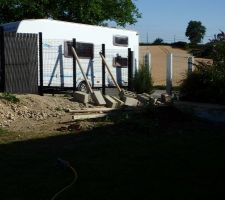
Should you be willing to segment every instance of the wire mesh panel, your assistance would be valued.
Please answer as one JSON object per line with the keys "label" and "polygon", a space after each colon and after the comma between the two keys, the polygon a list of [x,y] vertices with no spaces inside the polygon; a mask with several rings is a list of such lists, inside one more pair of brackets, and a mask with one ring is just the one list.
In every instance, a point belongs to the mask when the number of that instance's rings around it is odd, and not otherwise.
{"label": "wire mesh panel", "polygon": [[[62,87],[60,88],[69,87],[73,88],[73,59],[71,49],[72,41],[58,40],[43,40],[43,85],[50,87]],[[93,87],[102,87],[102,59],[99,53],[102,51],[102,45],[88,43],[84,43],[77,41],[76,46],[76,50],[83,70],[92,86]],[[123,48],[113,49],[106,49],[106,61],[112,71],[114,76],[120,85],[126,86],[128,82],[127,69],[127,64],[128,50]],[[77,63],[76,72],[76,86],[79,88],[84,81],[84,78]],[[114,86],[112,79],[106,69],[106,86]]]}
{"label": "wire mesh panel", "polygon": [[66,87],[72,87],[73,81],[73,76],[72,69],[73,71],[72,58],[64,57],[64,41],[62,40],[43,40],[43,86]]}
{"label": "wire mesh panel", "polygon": [[4,32],[4,40],[5,62],[5,91],[15,93],[38,93],[38,59],[37,34],[19,34],[8,32]]}
{"label": "wire mesh panel", "polygon": [[187,55],[180,55],[177,54],[173,55],[173,83],[172,81],[173,86],[179,86],[181,83],[183,79],[184,79],[188,69],[188,60],[189,56]]}
{"label": "wire mesh panel", "polygon": [[[107,49],[106,47],[106,61],[110,67],[110,69],[112,72],[112,73],[120,86],[128,86],[128,49]],[[106,84],[108,84],[108,86],[114,86],[114,84],[110,75],[106,69]]]}

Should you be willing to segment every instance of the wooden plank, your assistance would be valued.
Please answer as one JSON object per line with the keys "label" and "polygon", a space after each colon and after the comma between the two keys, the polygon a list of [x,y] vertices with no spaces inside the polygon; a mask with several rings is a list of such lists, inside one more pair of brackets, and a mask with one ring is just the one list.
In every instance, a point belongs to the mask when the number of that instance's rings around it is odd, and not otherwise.
{"label": "wooden plank", "polygon": [[84,120],[89,119],[102,118],[107,116],[107,114],[87,114],[83,115],[76,115],[72,116],[72,119],[75,120]]}
{"label": "wooden plank", "polygon": [[105,59],[105,58],[101,52],[99,53],[105,65],[107,70],[108,70],[108,74],[109,73],[111,77],[119,92],[121,92],[122,91],[116,80],[111,71]]}
{"label": "wooden plank", "polygon": [[110,112],[118,109],[115,108],[90,108],[86,109],[74,110],[68,109],[68,112],[73,113],[83,113],[98,112]]}

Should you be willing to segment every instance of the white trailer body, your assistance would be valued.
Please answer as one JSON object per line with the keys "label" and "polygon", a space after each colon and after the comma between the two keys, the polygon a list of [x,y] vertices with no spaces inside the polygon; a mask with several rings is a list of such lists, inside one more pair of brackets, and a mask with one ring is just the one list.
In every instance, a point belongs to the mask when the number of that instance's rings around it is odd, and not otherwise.
{"label": "white trailer body", "polygon": [[[92,85],[96,87],[102,87],[102,61],[99,55],[101,48],[101,44],[105,44],[106,50],[106,60],[115,76],[120,84],[126,86],[128,82],[128,71],[127,67],[116,67],[114,61],[117,56],[125,58],[128,56],[128,47],[134,52],[134,62],[133,71],[138,68],[139,46],[139,36],[137,32],[123,29],[119,29],[106,27],[89,25],[46,19],[36,19],[32,20],[23,20],[19,22],[14,22],[3,25],[4,31],[20,33],[37,33],[42,32],[43,44],[43,74],[44,86],[54,86],[73,87],[73,58],[66,56],[67,42],[75,38],[78,43],[88,43],[93,45],[93,58],[81,58],[81,63]],[[78,67],[77,68],[77,87],[83,80],[83,78]],[[113,85],[111,78],[106,71],[106,86],[110,86]]]}

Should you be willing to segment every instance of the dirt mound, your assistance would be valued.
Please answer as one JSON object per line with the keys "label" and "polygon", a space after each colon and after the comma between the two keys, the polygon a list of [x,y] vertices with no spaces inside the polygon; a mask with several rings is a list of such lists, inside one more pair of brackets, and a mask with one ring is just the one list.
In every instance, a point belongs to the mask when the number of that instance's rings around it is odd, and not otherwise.
{"label": "dirt mound", "polygon": [[42,126],[50,122],[50,126],[52,126],[52,123],[56,124],[65,120],[63,119],[72,118],[66,112],[66,110],[71,109],[75,110],[85,106],[82,104],[80,104],[71,100],[71,97],[65,97],[61,95],[53,96],[49,95],[41,96],[28,94],[30,95],[15,95],[18,100],[17,104],[3,98],[0,98],[0,128],[6,128],[13,131],[28,131],[39,126],[43,127]]}

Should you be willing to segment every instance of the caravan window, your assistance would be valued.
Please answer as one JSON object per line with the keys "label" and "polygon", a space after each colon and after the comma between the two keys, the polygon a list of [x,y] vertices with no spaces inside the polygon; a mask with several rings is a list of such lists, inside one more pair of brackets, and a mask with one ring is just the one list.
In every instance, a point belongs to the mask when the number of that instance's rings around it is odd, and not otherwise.
{"label": "caravan window", "polygon": [[116,67],[122,68],[123,66],[123,68],[128,66],[128,58],[126,57],[122,57],[118,55],[117,56],[113,58],[113,66]]}
{"label": "caravan window", "polygon": [[[76,45],[76,49],[78,57],[83,58],[91,58],[91,59],[93,58],[94,46],[93,44],[89,43],[85,43],[77,42]],[[71,52],[72,42],[70,41],[66,41],[64,44],[64,56],[67,57],[73,57],[72,50]]]}
{"label": "caravan window", "polygon": [[116,46],[122,46],[127,47],[128,45],[128,37],[126,36],[114,36],[113,39],[113,44]]}

